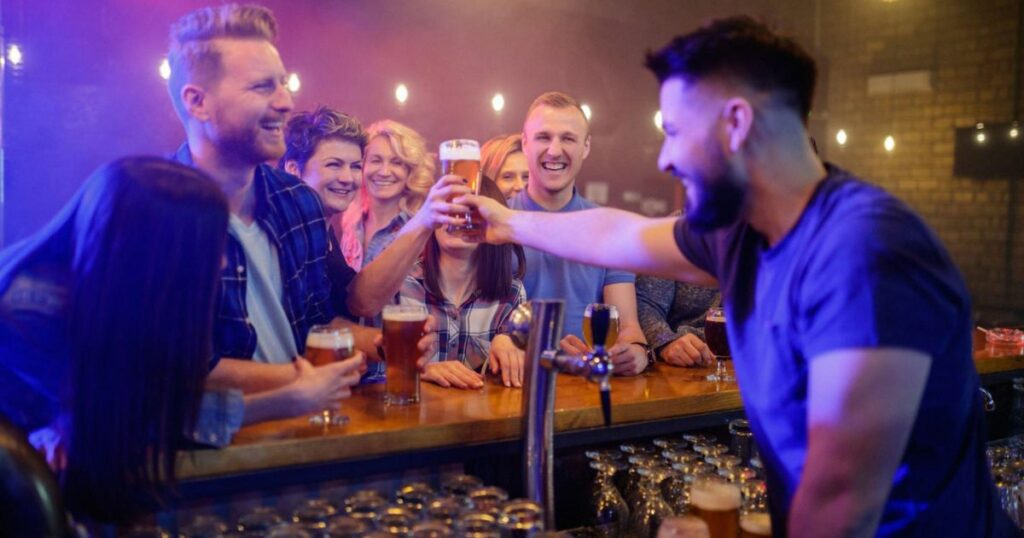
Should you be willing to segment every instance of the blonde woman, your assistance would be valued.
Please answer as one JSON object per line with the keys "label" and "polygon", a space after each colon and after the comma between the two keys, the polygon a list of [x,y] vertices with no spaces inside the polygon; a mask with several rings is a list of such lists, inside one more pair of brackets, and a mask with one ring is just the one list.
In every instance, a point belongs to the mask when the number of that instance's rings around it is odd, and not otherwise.
{"label": "blonde woman", "polygon": [[369,126],[366,130],[368,140],[363,158],[362,188],[356,200],[348,207],[342,218],[341,249],[349,266],[358,271],[375,258],[392,241],[402,227],[418,209],[434,181],[435,165],[434,155],[428,153],[424,138],[411,128],[393,120],[381,120]]}
{"label": "blonde woman", "polygon": [[521,191],[525,189],[529,176],[529,171],[526,159],[522,146],[522,139],[520,134],[511,134],[498,136],[487,141],[481,149],[482,166],[482,173],[493,180],[497,185],[506,199],[510,199]]}

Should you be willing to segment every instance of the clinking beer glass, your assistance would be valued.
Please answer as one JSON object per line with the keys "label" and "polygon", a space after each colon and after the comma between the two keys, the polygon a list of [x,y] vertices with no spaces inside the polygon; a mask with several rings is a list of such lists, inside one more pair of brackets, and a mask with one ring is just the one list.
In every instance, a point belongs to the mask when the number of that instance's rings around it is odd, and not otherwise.
{"label": "clinking beer glass", "polygon": [[[354,355],[354,338],[350,329],[343,327],[338,327],[327,325],[314,325],[310,330],[307,336],[305,357],[314,367],[321,366],[349,358]],[[329,409],[324,409],[321,413],[311,416],[309,421],[313,424],[325,426],[346,424],[349,420],[347,416],[334,413]]]}
{"label": "clinking beer glass", "polygon": [[[442,142],[439,149],[439,158],[441,162],[443,175],[458,175],[467,181],[466,185],[473,194],[479,194],[481,178],[481,156],[479,142],[469,139],[455,139]],[[484,238],[485,222],[474,207],[468,213],[461,215],[465,222],[458,224],[448,225],[447,232],[459,234],[468,241],[480,242]]]}

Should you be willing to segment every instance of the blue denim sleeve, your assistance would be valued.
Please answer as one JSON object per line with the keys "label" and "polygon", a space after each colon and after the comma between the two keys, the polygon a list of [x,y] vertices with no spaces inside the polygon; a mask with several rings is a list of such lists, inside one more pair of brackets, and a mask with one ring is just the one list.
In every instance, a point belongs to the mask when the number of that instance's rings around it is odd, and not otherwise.
{"label": "blue denim sleeve", "polygon": [[208,390],[203,395],[199,413],[194,429],[188,437],[198,443],[218,448],[227,446],[240,428],[244,418],[244,400],[241,390],[220,390],[216,391]]}

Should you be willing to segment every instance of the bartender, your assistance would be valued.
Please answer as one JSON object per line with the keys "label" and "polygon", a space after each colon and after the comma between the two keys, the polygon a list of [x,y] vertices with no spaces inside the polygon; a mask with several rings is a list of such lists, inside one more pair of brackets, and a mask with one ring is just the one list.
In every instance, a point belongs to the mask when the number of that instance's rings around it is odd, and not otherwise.
{"label": "bartender", "polygon": [[463,197],[488,220],[487,241],[518,243],[581,262],[721,287],[737,378],[767,474],[775,536],[1016,536],[1016,531],[1000,506],[985,459],[985,438],[978,378],[972,362],[970,303],[966,286],[944,247],[922,219],[895,197],[839,168],[820,162],[806,129],[816,78],[815,61],[795,42],[744,16],[713,21],[649,56],[646,63],[659,80],[664,136],[658,167],[678,177],[688,193],[684,217],[649,219],[619,210],[603,208],[569,213],[515,212],[482,197]]}

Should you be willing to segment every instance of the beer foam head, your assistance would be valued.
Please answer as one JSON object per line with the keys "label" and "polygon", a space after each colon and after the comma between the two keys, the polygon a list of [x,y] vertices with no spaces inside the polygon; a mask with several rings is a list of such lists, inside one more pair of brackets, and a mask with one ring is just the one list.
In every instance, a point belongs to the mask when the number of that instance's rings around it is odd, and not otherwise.
{"label": "beer foam head", "polygon": [[382,313],[382,319],[388,321],[406,322],[421,321],[426,321],[427,313],[425,308],[391,306],[385,307]]}
{"label": "beer foam head", "polygon": [[739,509],[741,502],[741,495],[740,490],[736,485],[725,482],[711,481],[698,481],[691,487],[691,504],[704,510],[725,511]]}
{"label": "beer foam head", "polygon": [[740,527],[746,532],[751,534],[767,536],[771,536],[771,523],[769,514],[765,512],[753,512],[742,515],[740,522]]}
{"label": "beer foam head", "polygon": [[481,157],[479,144],[474,140],[451,140],[441,144],[439,150],[439,159],[444,161],[467,160],[475,160],[479,161]]}
{"label": "beer foam head", "polygon": [[319,332],[311,332],[307,337],[306,346],[322,349],[334,349],[349,348],[354,346],[354,337],[350,331],[342,331],[333,333]]}
{"label": "beer foam head", "polygon": [[699,518],[694,516],[681,516],[665,518],[658,530],[657,538],[710,538],[710,531],[706,522]]}

